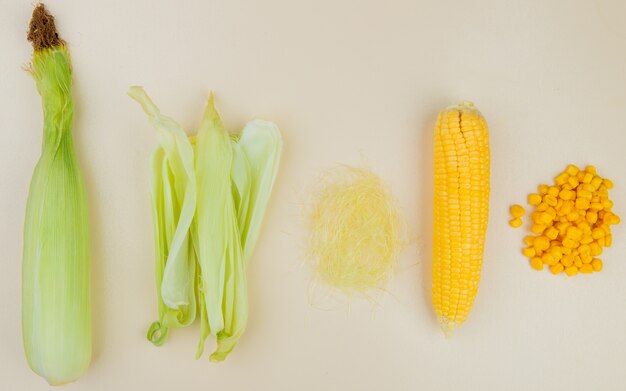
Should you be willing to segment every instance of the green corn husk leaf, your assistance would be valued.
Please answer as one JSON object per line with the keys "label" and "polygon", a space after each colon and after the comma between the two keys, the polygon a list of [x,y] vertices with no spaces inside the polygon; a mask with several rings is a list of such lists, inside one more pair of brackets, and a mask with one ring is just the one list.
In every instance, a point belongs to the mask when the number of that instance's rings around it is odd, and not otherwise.
{"label": "green corn husk leaf", "polygon": [[[229,314],[224,313],[225,287],[233,287],[234,279],[231,271],[241,260],[242,255],[235,208],[231,193],[230,169],[234,160],[230,137],[224,127],[214,106],[213,94],[210,96],[196,140],[196,174],[198,185],[198,204],[196,218],[198,238],[198,257],[202,278],[202,290],[207,319],[208,332],[203,327],[202,336],[206,336],[210,332],[216,335],[223,330]],[[202,353],[204,341],[200,340],[198,356]]]}
{"label": "green corn husk leaf", "polygon": [[240,138],[232,140],[234,156],[231,172],[231,178],[233,185],[233,197],[237,211],[238,229],[242,251],[240,262],[227,264],[226,279],[230,284],[225,284],[223,305],[225,324],[224,329],[217,334],[218,349],[210,356],[212,362],[223,361],[233,349],[246,328],[248,313],[246,270],[259,234],[264,214],[278,169],[282,147],[280,133],[276,125],[268,121],[256,120],[246,125]]}
{"label": "green corn husk leaf", "polygon": [[[25,217],[22,281],[22,324],[23,340],[27,361],[34,372],[43,377],[52,385],[61,385],[78,379],[89,367],[91,356],[91,318],[88,222],[85,187],[75,154],[72,137],[73,105],[71,94],[72,77],[69,53],[65,44],[37,50],[33,56],[31,71],[42,99],[44,121],[42,153],[33,175],[29,191]],[[32,16],[39,12],[42,17],[50,17],[40,4]]]}
{"label": "green corn husk leaf", "polygon": [[[254,120],[246,126],[240,137],[231,137],[224,127],[214,105],[213,95],[209,99],[198,134],[191,145],[179,125],[169,118],[162,116],[141,88],[133,86],[128,94],[141,103],[153,124],[159,131],[161,145],[153,155],[152,180],[153,213],[157,248],[157,283],[159,287],[160,321],[152,324],[148,338],[157,345],[163,343],[168,327],[183,327],[194,321],[192,316],[184,317],[177,323],[167,317],[177,308],[179,317],[191,313],[179,311],[192,302],[196,304],[201,326],[201,334],[196,357],[202,356],[206,339],[210,334],[217,335],[217,348],[210,358],[215,362],[224,360],[235,346],[246,327],[248,312],[246,268],[259,234],[261,223],[278,167],[282,145],[278,128],[270,122]],[[186,232],[186,245],[174,253],[178,232]],[[169,264],[179,265],[173,268],[171,283],[166,285]],[[194,198],[194,210],[186,209],[187,200]]]}
{"label": "green corn husk leaf", "polygon": [[[244,261],[246,266],[251,257],[257,241],[267,205],[278,170],[282,149],[282,140],[278,127],[272,122],[260,120],[253,120],[246,125],[239,139],[233,142],[233,147],[236,152],[231,175],[237,194],[234,198],[239,201],[237,205],[241,240],[244,253]],[[247,181],[241,179],[247,177]]]}
{"label": "green corn husk leaf", "polygon": [[152,155],[151,176],[151,189],[152,213],[155,224],[156,280],[158,297],[159,321],[153,323],[148,332],[147,338],[156,345],[161,345],[165,340],[169,328],[183,327],[192,323],[196,316],[196,258],[191,229],[196,206],[196,181],[194,171],[193,148],[182,128],[175,121],[161,113],[141,87],[132,87],[128,94],[141,105],[156,131],[160,146]]}

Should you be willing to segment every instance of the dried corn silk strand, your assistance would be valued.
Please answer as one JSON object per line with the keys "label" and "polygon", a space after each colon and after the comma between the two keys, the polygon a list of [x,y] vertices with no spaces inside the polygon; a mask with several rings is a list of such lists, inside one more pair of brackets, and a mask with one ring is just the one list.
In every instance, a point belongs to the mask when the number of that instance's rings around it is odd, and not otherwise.
{"label": "dried corn silk strand", "polygon": [[310,216],[310,233],[308,247],[308,257],[313,263],[317,278],[326,284],[342,291],[347,294],[364,293],[370,289],[383,288],[391,276],[403,244],[402,224],[396,202],[389,190],[381,179],[368,169],[342,165],[322,173],[319,190],[314,193]]}

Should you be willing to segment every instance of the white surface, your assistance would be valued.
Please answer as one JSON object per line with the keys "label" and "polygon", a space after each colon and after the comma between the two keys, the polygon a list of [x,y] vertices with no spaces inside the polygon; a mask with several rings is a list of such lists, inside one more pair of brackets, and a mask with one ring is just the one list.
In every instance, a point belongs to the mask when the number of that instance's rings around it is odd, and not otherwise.
{"label": "white surface", "polygon": [[[87,180],[90,205],[93,261],[94,357],[89,373],[67,390],[604,390],[626,390],[626,232],[623,224],[614,230],[615,246],[603,254],[605,269],[599,274],[568,279],[532,271],[520,253],[523,231],[507,227],[509,204],[524,201],[526,194],[570,163],[593,163],[618,185],[612,193],[617,213],[626,218],[626,88],[625,3],[619,0],[413,1],[326,0],[208,1],[48,1],[48,8],[56,15],[60,33],[70,44],[75,72],[76,145]],[[157,349],[145,340],[145,330],[157,315],[153,279],[153,243],[148,188],[148,158],[157,141],[141,109],[125,95],[128,85],[143,84],[159,106],[193,133],[210,90],[216,91],[218,107],[229,129],[238,129],[255,116],[272,120],[282,128],[285,144],[284,158],[262,236],[249,270],[251,311],[248,331],[227,361],[218,365],[194,358],[199,326],[172,332],[165,346]],[[312,307],[309,295],[310,271],[301,265],[305,234],[299,207],[317,171],[336,162],[359,164],[363,158],[389,182],[403,207],[415,243],[403,256],[401,269],[377,308],[360,300],[327,312]],[[473,100],[490,122],[493,164],[491,214],[481,288],[469,320],[450,341],[443,338],[430,307],[431,134],[438,109],[464,99]],[[0,390],[43,390],[48,386],[28,369],[21,344],[20,299],[22,224],[29,179],[39,154],[42,121],[39,98],[31,78],[19,68],[29,61],[31,50],[24,37],[33,4],[26,1],[0,0],[0,118],[3,138],[0,147],[0,246],[3,260],[0,275]]]}

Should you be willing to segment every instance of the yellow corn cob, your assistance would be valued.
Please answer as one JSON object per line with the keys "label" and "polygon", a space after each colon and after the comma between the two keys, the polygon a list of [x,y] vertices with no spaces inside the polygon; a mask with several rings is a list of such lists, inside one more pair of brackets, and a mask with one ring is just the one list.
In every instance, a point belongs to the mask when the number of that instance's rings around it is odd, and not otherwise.
{"label": "yellow corn cob", "polygon": [[490,159],[487,124],[479,111],[470,102],[466,102],[444,109],[440,114],[436,123],[434,147],[434,231],[433,235],[432,298],[434,307],[443,331],[447,336],[466,320],[475,298],[479,283],[487,224],[490,186]]}

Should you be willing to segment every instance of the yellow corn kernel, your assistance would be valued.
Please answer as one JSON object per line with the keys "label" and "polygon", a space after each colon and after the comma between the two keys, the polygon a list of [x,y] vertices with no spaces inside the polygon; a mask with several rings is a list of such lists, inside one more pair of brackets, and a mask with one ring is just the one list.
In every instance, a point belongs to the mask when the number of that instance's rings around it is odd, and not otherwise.
{"label": "yellow corn kernel", "polygon": [[557,261],[551,254],[546,252],[547,253],[542,254],[541,259],[543,264],[552,265],[556,263],[557,263]]}
{"label": "yellow corn kernel", "polygon": [[601,204],[604,209],[611,209],[613,205],[613,202],[610,200],[606,199],[602,201]]}
{"label": "yellow corn kernel", "polygon": [[593,239],[599,239],[604,237],[605,235],[605,233],[603,229],[599,228],[594,228],[592,231],[592,235]]}
{"label": "yellow corn kernel", "polygon": [[541,203],[542,199],[541,195],[533,193],[528,196],[528,200],[527,200],[530,205],[538,206]]}
{"label": "yellow corn kernel", "polygon": [[581,220],[577,222],[577,227],[582,233],[583,234],[587,233],[591,233],[591,229],[587,221],[583,219],[579,219]]}
{"label": "yellow corn kernel", "polygon": [[579,185],[579,181],[577,177],[576,176],[572,176],[568,179],[568,183],[574,190]]}
{"label": "yellow corn kernel", "polygon": [[593,197],[592,192],[589,191],[584,189],[579,189],[577,192],[577,198],[584,198],[589,200],[590,202],[592,198]]}
{"label": "yellow corn kernel", "polygon": [[533,247],[527,247],[523,249],[523,255],[529,258],[536,256],[536,249]]}
{"label": "yellow corn kernel", "polygon": [[602,254],[603,250],[601,246],[597,243],[595,242],[591,242],[593,243],[589,244],[590,251],[590,255],[594,256],[594,257]]}
{"label": "yellow corn kernel", "polygon": [[547,203],[543,202],[541,202],[536,208],[537,211],[541,212],[546,211],[549,207],[549,205]]}
{"label": "yellow corn kernel", "polygon": [[576,166],[572,164],[569,164],[565,171],[568,175],[573,176],[577,175],[579,171],[579,168]]}
{"label": "yellow corn kernel", "polygon": [[524,237],[524,243],[528,246],[532,246],[534,242],[534,236],[529,235]]}
{"label": "yellow corn kernel", "polygon": [[559,192],[559,197],[563,200],[568,201],[574,198],[574,192],[570,190],[564,189]]}
{"label": "yellow corn kernel", "polygon": [[594,176],[595,175],[588,172],[586,172],[582,180],[583,183],[590,183],[592,180]]}
{"label": "yellow corn kernel", "polygon": [[580,241],[581,244],[589,244],[593,242],[594,240],[591,235],[583,235],[582,239]]}
{"label": "yellow corn kernel", "polygon": [[600,246],[605,247],[606,247],[605,239],[606,238],[602,237],[596,240],[596,241]]}
{"label": "yellow corn kernel", "polygon": [[580,184],[580,181],[581,183],[585,175],[585,172],[583,171],[579,171],[577,175],[576,176]]}
{"label": "yellow corn kernel", "polygon": [[595,258],[594,258],[591,263],[593,270],[597,272],[602,270],[603,265],[601,259]]}
{"label": "yellow corn kernel", "polygon": [[590,198],[594,197],[592,193],[595,192],[596,188],[595,189],[591,183],[585,183],[581,185],[580,184],[577,190],[583,190],[588,192],[592,194]]}
{"label": "yellow corn kernel", "polygon": [[510,207],[510,212],[512,216],[516,218],[520,218],[524,216],[525,212],[524,208],[520,205],[515,204]]}
{"label": "yellow corn kernel", "polygon": [[590,264],[583,264],[580,268],[580,272],[584,274],[591,274],[593,271],[593,266]]}
{"label": "yellow corn kernel", "polygon": [[571,222],[574,222],[579,219],[577,218],[579,217],[578,212],[574,211],[571,212],[566,215],[567,219],[567,220]]}
{"label": "yellow corn kernel", "polygon": [[595,212],[588,212],[585,217],[587,221],[591,224],[595,224],[598,218],[598,214]]}
{"label": "yellow corn kernel", "polygon": [[542,234],[543,232],[546,228],[545,226],[538,224],[534,224],[531,228],[531,232],[535,234]]}
{"label": "yellow corn kernel", "polygon": [[555,186],[550,186],[548,189],[547,195],[554,197],[558,196],[560,190],[559,187]]}
{"label": "yellow corn kernel", "polygon": [[564,172],[555,177],[555,184],[559,186],[561,186],[567,182],[569,175],[565,172]]}
{"label": "yellow corn kernel", "polygon": [[560,263],[556,263],[556,264],[550,266],[550,271],[555,275],[560,273],[564,270],[564,266]]}
{"label": "yellow corn kernel", "polygon": [[582,237],[583,232],[579,228],[572,226],[571,226],[567,228],[566,237],[575,240],[580,240]]}
{"label": "yellow corn kernel", "polygon": [[593,258],[591,255],[587,254],[581,254],[580,257],[584,265],[585,264],[591,263],[591,262]]}
{"label": "yellow corn kernel", "polygon": [[598,189],[602,184],[603,182],[602,178],[595,176],[592,180],[590,184],[593,186],[594,190]]}
{"label": "yellow corn kernel", "polygon": [[562,242],[563,246],[566,248],[572,249],[576,247],[577,245],[576,241],[573,241],[575,240],[569,238],[565,238]]}
{"label": "yellow corn kernel", "polygon": [[570,266],[565,269],[565,273],[570,277],[576,275],[578,272],[578,268],[575,266]]}
{"label": "yellow corn kernel", "polygon": [[543,264],[542,260],[538,257],[535,257],[530,260],[531,265],[534,269],[538,271],[543,270],[544,265]]}
{"label": "yellow corn kernel", "polygon": [[522,219],[518,218],[514,218],[510,220],[509,221],[509,225],[514,228],[518,228],[522,226]]}
{"label": "yellow corn kernel", "polygon": [[550,245],[550,242],[548,238],[544,236],[538,236],[540,237],[536,237],[533,244],[536,249],[542,251],[544,251],[548,249]]}
{"label": "yellow corn kernel", "polygon": [[555,225],[555,226],[559,231],[559,235],[565,235],[566,232],[570,225],[568,222],[560,222]]}
{"label": "yellow corn kernel", "polygon": [[590,205],[589,199],[583,198],[577,198],[575,202],[575,205],[577,209],[581,210],[585,210],[589,209]]}
{"label": "yellow corn kernel", "polygon": [[574,255],[574,266],[576,266],[578,268],[582,267],[583,264],[582,259],[580,255],[576,255],[575,257]]}
{"label": "yellow corn kernel", "polygon": [[566,267],[572,266],[574,262],[574,256],[570,254],[565,254],[560,261],[560,263],[564,265]]}
{"label": "yellow corn kernel", "polygon": [[581,244],[577,249],[578,253],[583,254],[588,254],[591,252],[591,248],[589,245],[585,244]]}
{"label": "yellow corn kernel", "polygon": [[605,187],[605,188],[609,190],[613,188],[614,186],[613,182],[609,179],[605,178],[602,183]]}
{"label": "yellow corn kernel", "polygon": [[591,165],[587,165],[585,169],[586,172],[591,174],[594,175],[597,173],[597,170],[595,166]]}
{"label": "yellow corn kernel", "polygon": [[552,240],[556,239],[559,233],[558,229],[552,226],[550,226],[544,231],[544,235],[550,239]]}
{"label": "yellow corn kernel", "polygon": [[[547,205],[551,207],[555,207],[556,206],[558,202],[556,196],[550,195],[552,194],[548,194],[543,197],[544,201]],[[558,193],[557,194],[558,196]]]}
{"label": "yellow corn kernel", "polygon": [[565,201],[560,198],[557,199],[557,204],[554,209],[555,209],[555,213],[556,211],[556,210],[560,209]]}
{"label": "yellow corn kernel", "polygon": [[596,212],[601,211],[604,207],[601,202],[593,202],[593,200],[590,204],[590,210],[592,210]]}
{"label": "yellow corn kernel", "polygon": [[565,201],[559,210],[559,215],[564,216],[573,211],[575,206],[574,202],[571,201],[567,201],[566,203]]}
{"label": "yellow corn kernel", "polygon": [[552,224],[553,218],[551,215],[546,212],[542,212],[539,216],[539,223],[546,226],[550,226]]}
{"label": "yellow corn kernel", "polygon": [[555,246],[550,249],[550,253],[556,261],[558,261],[562,259],[563,255],[563,253],[560,247]]}

